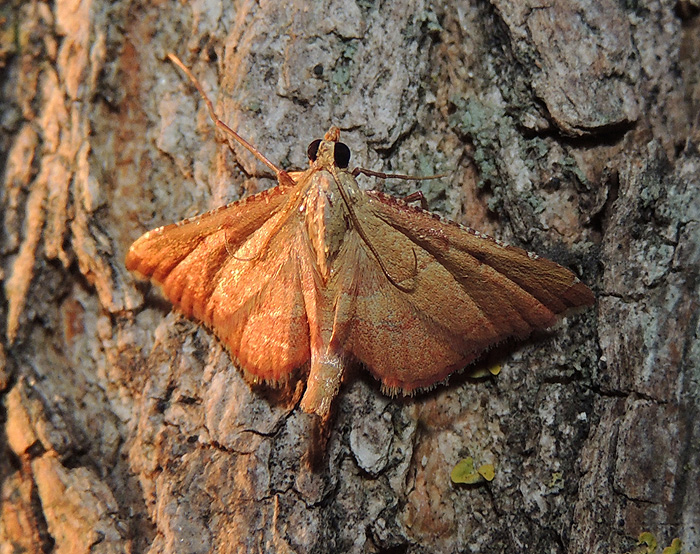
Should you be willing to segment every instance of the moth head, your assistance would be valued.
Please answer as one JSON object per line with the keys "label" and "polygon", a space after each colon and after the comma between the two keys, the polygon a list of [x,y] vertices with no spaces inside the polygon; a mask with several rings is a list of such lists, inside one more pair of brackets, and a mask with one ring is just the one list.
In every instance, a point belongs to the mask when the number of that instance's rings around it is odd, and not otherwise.
{"label": "moth head", "polygon": [[338,142],[339,136],[339,130],[336,126],[331,128],[322,139],[317,139],[310,143],[307,150],[307,154],[310,162],[314,163],[318,160],[322,167],[332,164],[339,168],[344,169],[348,167],[351,155],[348,146],[341,142]]}

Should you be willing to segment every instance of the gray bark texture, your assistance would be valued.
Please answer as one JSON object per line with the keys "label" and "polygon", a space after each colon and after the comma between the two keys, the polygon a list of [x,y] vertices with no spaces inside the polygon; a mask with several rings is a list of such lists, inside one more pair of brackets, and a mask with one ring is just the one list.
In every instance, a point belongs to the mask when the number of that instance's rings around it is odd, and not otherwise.
{"label": "gray bark texture", "polygon": [[[0,426],[0,554],[20,552],[84,553],[149,552],[621,553],[653,551],[637,539],[651,532],[661,548],[680,538],[683,552],[700,553],[700,189],[700,22],[696,0],[434,1],[427,0],[303,2],[194,0],[187,2],[60,0],[53,2],[9,0],[0,5],[0,159],[2,222],[0,241]],[[325,438],[297,405],[302,385],[277,391],[248,385],[216,339],[126,272],[123,259],[132,241],[150,228],[183,219],[275,185],[266,169],[214,129],[200,98],[185,76],[165,58],[177,53],[205,85],[222,119],[283,168],[304,168],[306,146],[335,123],[353,152],[352,166],[413,174],[449,173],[440,181],[360,181],[364,188],[381,187],[399,197],[421,189],[431,210],[571,267],[596,292],[597,305],[569,316],[548,332],[494,349],[477,367],[501,366],[500,375],[478,379],[462,373],[428,393],[392,400],[362,367],[347,374]],[[496,467],[494,480],[473,485],[453,484],[450,470],[465,457]]]}

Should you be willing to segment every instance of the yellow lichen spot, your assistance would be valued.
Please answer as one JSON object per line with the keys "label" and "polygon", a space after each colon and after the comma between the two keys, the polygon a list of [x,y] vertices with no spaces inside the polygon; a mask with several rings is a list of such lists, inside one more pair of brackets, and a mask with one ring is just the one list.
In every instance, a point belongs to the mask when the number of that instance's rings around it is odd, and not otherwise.
{"label": "yellow lichen spot", "polygon": [[674,538],[670,546],[666,547],[662,552],[662,554],[680,554],[682,545],[682,541],[678,538]]}
{"label": "yellow lichen spot", "polygon": [[648,532],[644,532],[640,534],[638,541],[638,545],[646,545],[647,548],[646,551],[647,554],[652,554],[656,551],[657,543],[656,539],[652,533]]}
{"label": "yellow lichen spot", "polygon": [[489,482],[493,480],[495,476],[495,467],[491,464],[483,464],[478,468],[478,472],[485,480]]}
{"label": "yellow lichen spot", "polygon": [[464,484],[472,484],[477,483],[483,480],[483,477],[475,471],[473,458],[469,457],[459,461],[453,469],[451,473],[451,479],[453,483]]}
{"label": "yellow lichen spot", "polygon": [[491,482],[495,476],[495,467],[491,464],[483,464],[476,468],[472,456],[459,461],[453,469],[451,473],[451,479],[453,483],[464,484],[473,484],[485,481]]}
{"label": "yellow lichen spot", "polygon": [[481,379],[486,377],[490,375],[490,373],[487,368],[483,367],[478,367],[473,370],[469,373],[469,377],[470,377],[474,379]]}
{"label": "yellow lichen spot", "polygon": [[501,370],[501,366],[499,364],[495,364],[488,367],[480,366],[471,371],[469,375],[472,378],[476,379],[480,379],[492,376],[495,376],[499,374]]}
{"label": "yellow lichen spot", "polygon": [[548,484],[548,488],[552,489],[561,487],[563,483],[563,473],[561,472],[553,472],[552,475],[550,482]]}

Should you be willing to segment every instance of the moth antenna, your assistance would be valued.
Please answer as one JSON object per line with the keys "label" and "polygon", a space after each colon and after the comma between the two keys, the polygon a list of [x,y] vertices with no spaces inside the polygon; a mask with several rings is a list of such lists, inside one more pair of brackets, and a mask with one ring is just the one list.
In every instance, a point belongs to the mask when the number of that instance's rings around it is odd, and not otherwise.
{"label": "moth antenna", "polygon": [[235,259],[241,261],[255,261],[261,258],[267,250],[270,241],[288,220],[291,213],[293,213],[297,206],[303,190],[309,179],[297,184],[297,190],[292,192],[289,199],[284,207],[279,211],[283,214],[270,231],[255,255],[249,258],[242,258],[230,251],[228,241],[226,241],[227,252]]}
{"label": "moth antenna", "polygon": [[230,248],[228,241],[226,241],[226,248],[229,255],[235,260],[245,262],[254,262],[262,258],[268,247],[270,241],[286,221],[291,210],[288,210],[288,212],[281,220],[270,232],[257,252],[252,256],[248,258],[244,258],[236,255]]}
{"label": "moth antenna", "polygon": [[237,259],[232,250],[231,247],[228,236],[227,231],[229,230],[225,229],[224,232],[224,241],[227,253],[232,257],[232,258]]}
{"label": "moth antenna", "polygon": [[447,173],[429,176],[416,176],[401,174],[389,174],[375,171],[360,167],[356,167],[352,172],[352,176],[356,177],[360,174],[383,179],[421,180],[430,180],[442,178],[447,176]]}
{"label": "moth antenna", "polygon": [[243,258],[236,255],[232,249],[230,243],[226,234],[227,230],[225,230],[225,242],[226,250],[230,257],[238,261],[246,262],[253,261],[257,260],[261,256],[262,252],[262,248],[253,256],[249,258]]}
{"label": "moth antenna", "polygon": [[[409,287],[400,284],[390,274],[378,252],[365,233],[352,207],[346,192],[340,184],[335,172],[335,168],[331,168],[331,172],[335,181],[342,198],[348,210],[349,215],[354,227],[363,241],[371,251],[378,263],[384,275],[393,286],[402,292],[409,293],[413,292],[414,286]],[[417,256],[414,248],[412,250],[414,257],[414,277],[417,273]]]}
{"label": "moth antenna", "polygon": [[269,160],[256,148],[232,129],[217,116],[212,103],[199,81],[177,56],[171,53],[167,54],[168,59],[182,70],[187,76],[198,91],[205,102],[210,116],[215,125],[229,135],[250,152],[261,162],[274,172],[280,182],[288,185],[291,180],[285,172],[277,167]]}
{"label": "moth antenna", "polygon": [[229,255],[234,259],[238,261],[245,262],[251,262],[256,261],[261,257],[262,251],[262,247],[261,250],[253,256],[249,258],[242,258],[237,256],[230,251],[229,250]]}

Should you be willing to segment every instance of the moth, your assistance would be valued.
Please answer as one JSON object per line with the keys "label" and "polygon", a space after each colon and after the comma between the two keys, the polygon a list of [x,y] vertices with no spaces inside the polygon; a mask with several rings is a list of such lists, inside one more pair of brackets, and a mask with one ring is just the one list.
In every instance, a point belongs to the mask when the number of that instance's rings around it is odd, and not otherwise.
{"label": "moth", "polygon": [[302,367],[308,375],[301,408],[326,420],[348,364],[358,360],[382,383],[384,392],[410,394],[446,380],[450,374],[465,367],[488,348],[510,337],[524,338],[534,330],[550,327],[566,309],[593,304],[594,295],[569,269],[455,223],[381,192],[361,190],[355,178],[361,173],[388,176],[359,168],[349,171],[350,152],[335,126],[308,147],[309,168],[295,174],[278,168],[216,116],[213,105],[192,73],[172,54],[169,58],[187,74],[204,98],[213,121],[275,173],[278,186],[193,218],[149,231],[133,243],[126,258],[126,268],[160,285],[168,299],[186,315],[206,325],[225,345],[234,361],[252,381],[279,385],[287,382],[294,371]]}

